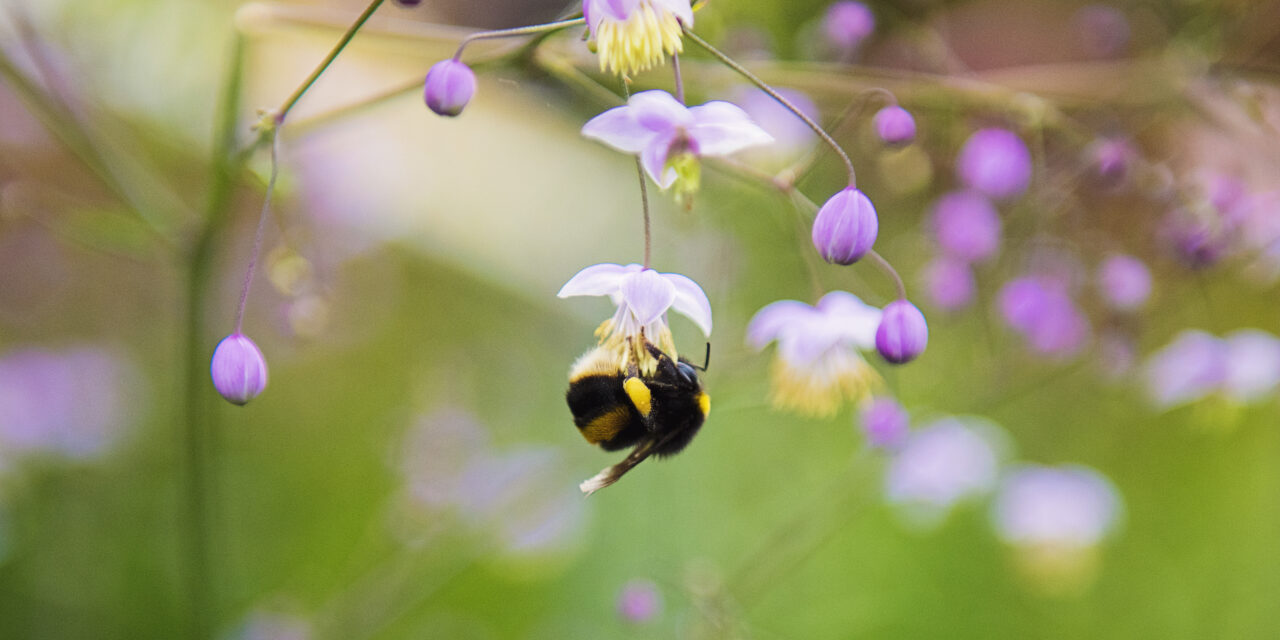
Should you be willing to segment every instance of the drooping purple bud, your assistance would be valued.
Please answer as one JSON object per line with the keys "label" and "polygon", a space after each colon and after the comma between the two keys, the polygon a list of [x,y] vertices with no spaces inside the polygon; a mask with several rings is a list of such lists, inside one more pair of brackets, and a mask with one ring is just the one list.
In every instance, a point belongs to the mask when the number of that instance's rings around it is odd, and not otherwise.
{"label": "drooping purple bud", "polygon": [[873,118],[873,126],[879,138],[888,145],[904,145],[909,143],[914,139],[916,132],[915,120],[908,111],[897,105],[890,105],[878,111]]}
{"label": "drooping purple bud", "polygon": [[957,164],[957,174],[964,184],[998,200],[1019,195],[1026,190],[1030,180],[1032,170],[1030,153],[1023,141],[1011,131],[996,128],[978,130],[969,138],[959,153]]}
{"label": "drooping purple bud", "polygon": [[268,377],[267,366],[263,354],[252,340],[239,333],[233,333],[222,340],[216,348],[211,361],[211,377],[216,390],[226,400],[237,405],[244,405],[262,392],[267,385]]}
{"label": "drooping purple bud", "polygon": [[967,262],[981,262],[994,255],[999,250],[1001,223],[997,210],[985,196],[973,191],[959,191],[945,194],[934,205],[932,222],[936,239],[943,252],[952,257]]}
{"label": "drooping purple bud", "polygon": [[1101,266],[1098,273],[1098,285],[1105,301],[1114,309],[1121,311],[1132,311],[1142,306],[1151,294],[1152,281],[1150,272],[1143,262],[1131,256],[1123,255],[1115,255],[1108,258]]}
{"label": "drooping purple bud", "polygon": [[895,449],[904,442],[908,434],[909,426],[909,417],[897,401],[887,396],[881,396],[875,398],[860,411],[860,423],[870,445],[882,449]]}
{"label": "drooping purple bud", "polygon": [[812,239],[814,246],[827,262],[846,265],[856,262],[872,248],[878,233],[878,218],[874,207],[869,199],[860,191],[850,186],[833,195],[820,209],[813,224]]}
{"label": "drooping purple bud", "polygon": [[636,579],[628,582],[623,588],[617,599],[617,609],[620,616],[628,622],[640,624],[650,622],[661,613],[662,599],[657,587],[652,581],[641,579]]}
{"label": "drooping purple bud", "polygon": [[423,0],[395,0],[398,5],[402,7],[411,8],[419,6]]}
{"label": "drooping purple bud", "polygon": [[903,364],[915,359],[924,351],[928,340],[928,330],[925,318],[916,306],[903,298],[891,303],[884,308],[882,318],[876,334],[876,344],[877,350],[885,360],[893,364]]}
{"label": "drooping purple bud", "polygon": [[460,114],[472,98],[476,89],[476,78],[474,72],[465,64],[455,59],[446,59],[433,65],[426,76],[424,98],[428,107],[438,115],[452,117]]}
{"label": "drooping purple bud", "polygon": [[968,263],[946,256],[938,256],[926,266],[923,277],[925,288],[933,305],[945,311],[954,311],[964,308],[972,302],[977,288],[973,273]]}
{"label": "drooping purple bud", "polygon": [[829,42],[842,49],[849,50],[855,48],[875,30],[875,18],[871,9],[861,2],[851,1],[838,1],[829,6],[824,18],[824,31]]}

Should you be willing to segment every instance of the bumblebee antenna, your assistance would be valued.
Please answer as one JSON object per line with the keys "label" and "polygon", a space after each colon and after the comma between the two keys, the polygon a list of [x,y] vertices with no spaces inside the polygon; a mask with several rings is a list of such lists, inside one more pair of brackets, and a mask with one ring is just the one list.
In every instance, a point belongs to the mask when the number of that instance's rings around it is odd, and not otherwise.
{"label": "bumblebee antenna", "polygon": [[709,357],[710,359],[711,346],[709,340],[706,344],[706,350],[704,358],[704,364],[700,367],[693,365],[698,370],[705,372],[709,365]]}

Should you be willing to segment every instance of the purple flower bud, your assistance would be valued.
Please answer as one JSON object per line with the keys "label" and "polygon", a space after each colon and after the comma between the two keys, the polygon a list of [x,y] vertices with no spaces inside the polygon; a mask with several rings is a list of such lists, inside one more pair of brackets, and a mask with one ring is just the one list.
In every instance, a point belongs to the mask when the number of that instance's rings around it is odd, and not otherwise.
{"label": "purple flower bud", "polygon": [[661,596],[656,586],[651,581],[640,579],[628,581],[617,598],[617,609],[620,616],[629,622],[636,623],[646,623],[654,619],[661,612],[662,604]]}
{"label": "purple flower bud", "polygon": [[1097,182],[1105,188],[1114,188],[1120,186],[1128,176],[1132,164],[1138,153],[1128,141],[1120,139],[1101,139],[1090,145],[1087,151],[1088,156],[1093,168]]}
{"label": "purple flower bud", "polygon": [[875,30],[875,18],[870,8],[861,2],[849,1],[838,1],[829,6],[824,18],[824,29],[827,39],[837,47],[847,50],[855,48]]}
{"label": "purple flower bud", "polygon": [[1105,300],[1112,308],[1121,311],[1132,311],[1142,306],[1150,296],[1152,284],[1150,272],[1144,263],[1134,257],[1125,255],[1113,255],[1101,265],[1098,275],[1098,284]]}
{"label": "purple flower bud", "polygon": [[446,59],[433,65],[426,76],[424,96],[427,105],[435,114],[452,117],[459,115],[473,97],[476,89],[476,78],[474,73],[468,66],[456,59]]}
{"label": "purple flower bud", "polygon": [[1198,219],[1180,208],[1170,213],[1161,224],[1159,232],[1179,260],[1187,266],[1193,269],[1207,268],[1217,263],[1229,253],[1230,245],[1227,229],[1218,221]]}
{"label": "purple flower bud", "polygon": [[969,305],[973,300],[976,289],[976,284],[972,270],[967,263],[947,256],[940,256],[929,263],[925,268],[923,277],[926,290],[933,305],[945,311],[956,311]]}
{"label": "purple flower bud", "polygon": [[874,207],[869,199],[860,191],[850,186],[832,196],[820,209],[813,224],[812,239],[814,246],[827,262],[846,265],[856,262],[872,248],[878,233],[878,218]]}
{"label": "purple flower bud", "polygon": [[957,162],[957,174],[964,184],[998,200],[1019,195],[1027,189],[1031,175],[1031,154],[1020,138],[1011,131],[997,128],[978,130],[968,140],[960,151]]}
{"label": "purple flower bud", "polygon": [[896,449],[907,438],[909,427],[909,417],[898,402],[886,395],[875,398],[860,411],[861,426],[871,446],[883,449]]}
{"label": "purple flower bud", "polygon": [[890,145],[904,145],[911,142],[914,138],[916,133],[916,127],[912,115],[906,110],[896,105],[892,105],[879,110],[873,118],[873,125],[877,134],[882,141]]}
{"label": "purple flower bud", "polygon": [[925,318],[916,306],[904,299],[899,299],[886,306],[883,311],[883,316],[876,333],[876,346],[878,351],[885,360],[893,364],[903,364],[915,359],[924,351],[928,340],[928,330]]}
{"label": "purple flower bud", "polygon": [[222,340],[215,349],[211,364],[211,375],[215,388],[224,399],[236,405],[243,405],[261,393],[267,385],[268,377],[267,367],[263,354],[252,340],[239,333],[233,333]]}
{"label": "purple flower bud", "polygon": [[989,200],[979,193],[972,191],[959,191],[946,194],[935,203],[933,210],[933,228],[938,244],[947,255],[966,262],[981,262],[994,255],[999,249],[1001,223],[998,213]]}
{"label": "purple flower bud", "polygon": [[395,0],[398,5],[402,7],[410,8],[419,6],[423,0]]}

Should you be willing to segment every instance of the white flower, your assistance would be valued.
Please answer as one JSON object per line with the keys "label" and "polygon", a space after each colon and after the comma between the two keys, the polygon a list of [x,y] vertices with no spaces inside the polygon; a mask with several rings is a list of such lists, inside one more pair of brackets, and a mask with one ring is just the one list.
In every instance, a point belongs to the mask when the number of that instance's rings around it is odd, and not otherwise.
{"label": "white flower", "polygon": [[643,370],[656,365],[639,340],[641,335],[675,359],[676,352],[666,317],[668,310],[673,310],[689,318],[709,337],[712,329],[712,315],[709,300],[698,284],[688,277],[674,273],[661,273],[637,264],[623,265],[604,263],[585,268],[570,279],[556,295],[561,298],[592,295],[609,296],[617,307],[613,317],[601,324],[597,332],[605,346],[615,351],[622,370],[633,357],[639,361]]}
{"label": "white flower", "polygon": [[816,416],[827,416],[836,412],[846,398],[865,399],[878,377],[859,352],[875,349],[875,337],[882,315],[882,310],[866,304],[852,294],[840,290],[827,293],[814,307],[791,299],[772,303],[758,311],[747,327],[748,342],[758,350],[774,340],[779,343],[773,372],[773,405]]}

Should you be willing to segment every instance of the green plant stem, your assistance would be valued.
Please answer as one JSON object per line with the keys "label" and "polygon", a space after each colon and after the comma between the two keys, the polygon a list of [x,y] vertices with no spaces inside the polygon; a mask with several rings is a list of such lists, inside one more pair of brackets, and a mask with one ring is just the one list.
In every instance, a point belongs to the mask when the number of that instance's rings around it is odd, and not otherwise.
{"label": "green plant stem", "polygon": [[769,85],[747,69],[714,47],[692,31],[686,25],[683,29],[685,36],[705,50],[723,64],[739,74],[759,88],[800,119],[824,141],[841,159],[845,165],[849,180],[849,186],[856,188],[856,174],[851,159],[838,143],[820,126]]}
{"label": "green plant stem", "polygon": [[578,25],[585,25],[585,18],[578,17],[544,24],[508,29],[479,32],[468,36],[461,41],[453,57],[454,60],[459,60],[465,48],[473,41],[485,39],[493,39],[543,34]]}
{"label": "green plant stem", "polygon": [[212,517],[210,510],[214,448],[214,427],[208,387],[208,348],[205,323],[208,289],[216,240],[227,226],[237,176],[241,173],[252,149],[236,153],[245,47],[242,37],[236,36],[232,45],[231,60],[222,92],[212,157],[210,183],[205,209],[205,222],[186,256],[186,278],[185,343],[186,375],[183,406],[185,427],[182,446],[186,454],[185,485],[186,519],[184,531],[186,563],[185,572],[190,609],[190,638],[212,638],[217,601],[210,550]]}
{"label": "green plant stem", "polygon": [[277,125],[283,123],[288,113],[301,98],[327,69],[331,64],[385,0],[373,0],[359,17],[348,28],[338,42],[321,63],[314,69],[312,73],[289,97],[275,113],[275,121]]}

